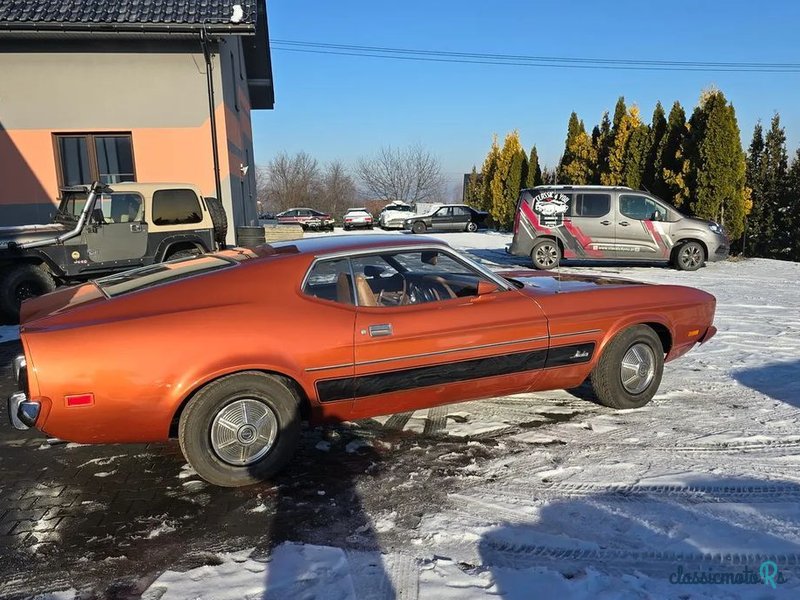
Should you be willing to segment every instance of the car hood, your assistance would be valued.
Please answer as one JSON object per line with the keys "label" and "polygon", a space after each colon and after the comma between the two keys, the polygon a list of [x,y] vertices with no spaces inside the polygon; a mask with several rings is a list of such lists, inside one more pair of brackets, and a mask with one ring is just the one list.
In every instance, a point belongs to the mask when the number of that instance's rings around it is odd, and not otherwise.
{"label": "car hood", "polygon": [[58,236],[68,231],[68,227],[65,224],[57,223],[51,224],[41,224],[5,227],[0,227],[0,249],[7,248],[9,245],[27,243],[46,239]]}
{"label": "car hood", "polygon": [[602,288],[651,285],[640,282],[618,278],[605,277],[531,270],[498,271],[499,276],[524,284],[522,290],[538,294],[548,294],[585,291]]}

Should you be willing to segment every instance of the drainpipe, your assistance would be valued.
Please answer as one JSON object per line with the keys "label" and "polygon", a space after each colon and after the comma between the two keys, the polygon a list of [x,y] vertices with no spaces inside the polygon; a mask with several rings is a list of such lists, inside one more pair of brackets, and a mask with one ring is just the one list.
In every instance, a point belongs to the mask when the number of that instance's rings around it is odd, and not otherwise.
{"label": "drainpipe", "polygon": [[213,161],[216,192],[216,196],[221,203],[223,202],[220,175],[220,170],[217,131],[215,109],[215,104],[213,84],[211,53],[207,33],[205,27],[201,30],[200,39],[206,66],[207,92],[208,97]]}

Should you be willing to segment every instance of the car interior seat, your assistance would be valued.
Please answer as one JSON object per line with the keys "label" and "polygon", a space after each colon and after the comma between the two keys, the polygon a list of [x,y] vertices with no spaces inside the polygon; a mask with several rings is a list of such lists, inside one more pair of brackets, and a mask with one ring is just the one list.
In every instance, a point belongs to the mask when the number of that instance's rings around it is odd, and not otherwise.
{"label": "car interior seat", "polygon": [[374,293],[370,287],[365,277],[360,274],[355,275],[356,290],[359,306],[378,306],[378,304]]}
{"label": "car interior seat", "polygon": [[349,275],[343,272],[340,272],[337,277],[337,302],[345,304],[353,304],[352,287]]}

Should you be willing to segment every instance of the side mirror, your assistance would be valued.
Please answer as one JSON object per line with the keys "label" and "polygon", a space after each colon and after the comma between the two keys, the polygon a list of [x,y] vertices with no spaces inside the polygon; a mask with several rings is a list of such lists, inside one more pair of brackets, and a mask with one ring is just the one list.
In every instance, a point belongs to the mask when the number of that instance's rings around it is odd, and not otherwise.
{"label": "side mirror", "polygon": [[105,220],[103,212],[101,208],[96,208],[92,210],[92,219],[91,219],[94,224],[104,224]]}
{"label": "side mirror", "polygon": [[651,216],[651,220],[654,221],[662,221],[663,219],[662,214],[657,209]]}
{"label": "side mirror", "polygon": [[477,287],[477,296],[483,296],[494,293],[500,289],[496,283],[484,280],[479,280]]}

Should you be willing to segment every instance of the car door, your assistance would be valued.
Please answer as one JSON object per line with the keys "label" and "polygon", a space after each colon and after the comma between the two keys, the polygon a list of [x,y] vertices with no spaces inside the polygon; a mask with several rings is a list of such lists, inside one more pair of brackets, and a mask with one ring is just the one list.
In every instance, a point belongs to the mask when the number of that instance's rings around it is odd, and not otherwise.
{"label": "car door", "polygon": [[615,248],[615,212],[612,207],[612,197],[610,193],[604,192],[580,192],[571,195],[570,208],[564,217],[562,233],[564,237],[565,258],[612,258],[616,257]]}
{"label": "car door", "polygon": [[632,194],[621,193],[619,197],[617,221],[615,234],[616,240],[616,253],[618,259],[641,260],[660,260],[669,256],[669,249],[663,237],[664,233],[659,217],[663,219],[667,211],[651,198],[641,194]]}
{"label": "car door", "polygon": [[461,206],[451,207],[452,215],[452,230],[457,231],[465,231],[469,222],[470,222],[472,216],[470,211],[468,208]]}
{"label": "car door", "polygon": [[[524,391],[536,381],[546,358],[548,339],[547,321],[538,304],[508,285],[445,250],[436,248],[352,257],[351,262],[355,281],[357,304],[354,346],[355,368],[353,417],[400,412],[458,401]],[[498,286],[495,292],[478,295],[478,282],[486,286]]]}
{"label": "car door", "polygon": [[443,230],[448,230],[452,229],[452,207],[442,207],[435,212],[431,218],[432,225],[432,229]]}
{"label": "car door", "polygon": [[84,234],[90,263],[100,263],[131,262],[136,265],[141,262],[147,250],[148,238],[148,227],[144,217],[144,202],[142,196],[136,193],[120,193],[102,194],[96,201],[89,224],[85,229]]}

